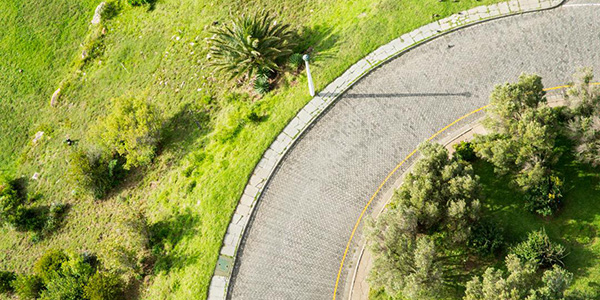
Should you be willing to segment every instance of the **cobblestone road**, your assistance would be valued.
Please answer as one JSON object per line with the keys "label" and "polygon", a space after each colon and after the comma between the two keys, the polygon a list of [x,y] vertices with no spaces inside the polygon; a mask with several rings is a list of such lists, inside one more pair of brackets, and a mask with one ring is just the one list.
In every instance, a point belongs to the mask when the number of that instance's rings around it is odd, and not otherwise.
{"label": "cobblestone road", "polygon": [[[578,66],[592,66],[598,77],[600,69],[600,6],[570,6],[548,11],[504,18],[469,27],[447,35],[421,46],[386,64],[357,83],[312,127],[288,154],[265,190],[241,246],[228,297],[235,299],[330,299],[333,293],[337,272],[348,238],[360,212],[377,187],[394,167],[421,142],[455,119],[487,103],[489,93],[495,84],[516,80],[521,72],[531,72],[541,74],[547,87],[565,84]],[[338,293],[343,293],[347,270],[344,270]],[[575,3],[591,2],[579,0]]]}

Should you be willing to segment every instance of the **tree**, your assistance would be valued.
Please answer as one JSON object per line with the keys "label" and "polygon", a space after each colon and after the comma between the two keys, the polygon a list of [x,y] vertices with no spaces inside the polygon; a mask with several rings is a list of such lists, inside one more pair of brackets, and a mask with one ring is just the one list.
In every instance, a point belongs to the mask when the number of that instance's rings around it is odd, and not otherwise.
{"label": "tree", "polygon": [[544,268],[550,267],[557,264],[563,265],[562,259],[566,256],[566,250],[564,246],[560,244],[552,242],[544,229],[530,232],[526,240],[516,245],[511,251],[513,253],[522,260],[528,261]]}
{"label": "tree", "polygon": [[148,165],[154,157],[160,136],[160,128],[162,124],[162,120],[159,111],[150,103],[140,98],[124,97],[113,99],[113,105],[108,116],[102,119],[96,129],[101,144],[110,152],[125,157],[126,161],[124,167],[127,170],[133,167]]}
{"label": "tree", "polygon": [[581,162],[589,164],[596,167],[600,165],[600,117],[598,117],[600,110],[600,87],[591,85],[593,78],[592,70],[588,68],[584,68],[574,75],[574,84],[567,90],[566,97],[572,116],[567,127],[567,131],[569,138],[575,142],[575,155]]}
{"label": "tree", "polygon": [[403,184],[396,193],[388,209],[374,221],[368,221],[366,231],[368,245],[375,259],[373,268],[369,279],[374,286],[384,288],[389,295],[406,297],[410,299],[420,299],[437,298],[444,293],[446,287],[456,285],[457,277],[461,275],[458,266],[464,263],[460,255],[448,250],[457,246],[464,245],[469,236],[472,224],[479,216],[479,198],[480,184],[471,167],[465,161],[450,158],[447,150],[439,144],[425,143],[419,147],[422,157],[415,165],[413,171],[406,176]]}
{"label": "tree", "polygon": [[85,151],[81,149],[77,149],[69,156],[69,176],[71,180],[75,182],[78,186],[87,191],[96,199],[100,199],[104,197],[110,189],[117,185],[124,176],[123,166],[124,162],[123,158],[119,156],[115,157],[107,151],[92,149]]}
{"label": "tree", "polygon": [[[393,296],[397,296],[401,295],[409,299],[435,299],[441,294],[444,282],[444,269],[446,266],[442,263],[443,258],[437,251],[431,238],[427,236],[411,237],[402,234],[394,235],[382,242],[388,247],[387,251],[377,251],[384,248],[375,248],[377,252],[375,259],[373,268],[369,277],[369,281],[375,286],[381,286],[385,288],[387,294]],[[392,240],[397,243],[394,246],[390,243]]]}
{"label": "tree", "polygon": [[565,292],[569,287],[571,283],[573,278],[573,274],[560,267],[561,266],[554,265],[552,269],[545,271],[542,277],[542,281],[544,286],[538,289],[537,293],[540,299],[548,300],[563,299],[565,298]]}
{"label": "tree", "polygon": [[120,278],[116,274],[108,273],[98,272],[90,278],[88,284],[84,288],[84,294],[87,299],[94,300],[117,300],[124,299],[124,284]]}
{"label": "tree", "polygon": [[294,45],[292,41],[294,33],[289,30],[289,25],[278,22],[268,12],[264,11],[251,15],[243,15],[233,20],[231,24],[218,28],[212,32],[213,36],[209,41],[209,56],[211,64],[221,71],[229,72],[232,78],[244,76],[250,78],[258,72],[266,70],[273,72],[279,69],[278,64],[284,61],[292,52]]}
{"label": "tree", "polygon": [[506,278],[503,271],[492,268],[487,269],[481,278],[477,276],[467,283],[464,300],[518,300],[523,299],[528,295],[536,280],[536,266],[529,262],[523,262],[514,255],[507,255],[505,262],[508,272]]}
{"label": "tree", "polygon": [[455,242],[463,242],[470,233],[470,223],[477,219],[480,208],[479,198],[481,189],[478,176],[474,175],[472,167],[464,161],[450,159],[447,150],[439,144],[425,143],[419,147],[422,157],[415,165],[413,171],[407,175],[402,185],[396,193],[392,201],[392,207],[404,207],[413,209],[420,232],[424,232],[436,226],[444,226],[449,228]]}
{"label": "tree", "polygon": [[511,172],[517,174],[516,183],[525,190],[544,180],[550,173],[551,168],[557,160],[557,156],[553,150],[555,146],[557,117],[553,110],[545,105],[546,103],[545,93],[539,76],[522,74],[517,83],[496,86],[490,97],[490,104],[483,123],[490,134],[475,137],[475,148],[479,155],[492,163],[498,173],[505,174]]}
{"label": "tree", "polygon": [[586,117],[594,114],[600,104],[600,86],[592,85],[593,78],[594,76],[591,68],[580,68],[573,76],[574,81],[568,89],[565,95],[565,99],[569,108],[570,108],[573,115]]}

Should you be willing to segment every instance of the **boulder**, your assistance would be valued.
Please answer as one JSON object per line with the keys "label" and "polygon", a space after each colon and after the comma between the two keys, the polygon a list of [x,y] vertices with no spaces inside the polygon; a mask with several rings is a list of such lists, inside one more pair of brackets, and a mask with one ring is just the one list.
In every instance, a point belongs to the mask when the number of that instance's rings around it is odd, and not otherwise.
{"label": "boulder", "polygon": [[95,11],[94,15],[92,19],[91,24],[95,25],[100,23],[101,22],[102,14],[104,11],[106,7],[106,2],[101,2],[97,7]]}
{"label": "boulder", "polygon": [[43,137],[44,133],[43,131],[38,131],[35,135],[34,139],[32,141],[34,144]]}
{"label": "boulder", "polygon": [[52,107],[56,106],[58,99],[59,98],[61,89],[59,87],[53,94],[51,98],[51,103],[50,103]]}

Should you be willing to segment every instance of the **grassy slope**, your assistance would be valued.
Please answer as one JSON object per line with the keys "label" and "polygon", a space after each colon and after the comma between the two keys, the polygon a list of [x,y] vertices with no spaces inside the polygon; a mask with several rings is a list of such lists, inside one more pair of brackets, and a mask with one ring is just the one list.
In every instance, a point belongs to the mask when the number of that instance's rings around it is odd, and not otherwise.
{"label": "grassy slope", "polygon": [[505,226],[505,235],[509,243],[514,244],[519,242],[525,238],[528,232],[545,228],[551,238],[567,246],[569,254],[564,261],[567,269],[574,273],[575,277],[574,288],[599,292],[598,287],[600,280],[600,242],[597,234],[600,229],[600,171],[575,162],[571,154],[564,154],[560,161],[557,170],[565,180],[564,206],[554,218],[544,219],[536,216],[523,209],[521,194],[507,187],[508,178],[495,176],[492,165],[482,162],[475,163],[476,170],[485,186],[486,206],[493,217],[499,222]]}
{"label": "grassy slope", "polygon": [[[29,176],[39,171],[42,179],[30,183],[32,189],[44,193],[43,203],[62,201],[72,204],[64,229],[41,243],[32,244],[26,235],[0,228],[0,267],[27,270],[35,258],[46,248],[59,245],[72,249],[88,249],[100,253],[102,259],[120,267],[134,265],[136,261],[126,261],[147,246],[141,236],[147,229],[135,222],[144,219],[137,215],[142,212],[150,225],[148,229],[160,236],[154,248],[160,254],[152,281],[145,292],[147,298],[181,298],[205,295],[226,227],[249,175],[262,153],[286,123],[308,100],[305,78],[287,76],[280,89],[259,101],[224,99],[231,86],[205,68],[207,27],[214,21],[226,21],[229,14],[267,6],[279,13],[281,18],[297,27],[306,26],[317,53],[313,71],[317,88],[322,88],[356,61],[380,45],[431,20],[434,13],[444,16],[475,6],[489,4],[495,0],[448,2],[409,0],[306,1],[302,0],[270,1],[202,1],[164,0],[157,3],[154,9],[128,8],[107,24],[106,52],[84,69],[84,73],[64,93],[58,108],[48,107],[49,98],[61,79],[69,74],[68,62],[78,55],[77,45],[86,33],[88,22],[98,1],[41,1],[18,4],[14,1],[0,3],[0,21],[7,21],[9,31],[0,32],[0,99],[0,123],[7,135],[0,136],[0,146],[11,151],[0,152],[0,162],[10,173]],[[164,147],[152,168],[134,173],[111,198],[101,203],[94,203],[86,198],[72,195],[73,186],[63,176],[67,164],[64,158],[70,150],[61,141],[68,136],[86,144],[86,133],[97,117],[104,114],[109,99],[123,94],[144,95],[161,107],[167,119]],[[250,108],[268,113],[267,121],[258,124],[243,122],[243,116]],[[29,141],[38,128],[52,133],[34,147]],[[209,121],[202,122],[207,105],[204,100],[209,93],[215,98]],[[125,262],[115,254],[114,247],[131,252]],[[197,128],[193,120],[200,120],[202,128]],[[20,164],[15,163],[20,157],[24,158]]]}

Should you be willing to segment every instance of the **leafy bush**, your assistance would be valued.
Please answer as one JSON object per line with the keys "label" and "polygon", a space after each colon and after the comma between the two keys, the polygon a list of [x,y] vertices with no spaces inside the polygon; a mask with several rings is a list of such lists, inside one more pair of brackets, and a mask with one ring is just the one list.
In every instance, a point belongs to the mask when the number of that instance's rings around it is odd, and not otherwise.
{"label": "leafy bush", "polygon": [[140,98],[124,97],[113,99],[113,105],[109,114],[101,120],[96,129],[101,144],[111,153],[113,153],[112,157],[123,156],[125,159],[124,169],[128,170],[132,167],[148,165],[154,157],[160,136],[160,129],[162,122],[159,111],[150,103]]}
{"label": "leafy bush", "polygon": [[[20,231],[38,231],[42,229],[46,221],[46,217],[47,213],[45,209],[39,207],[37,208],[29,208],[25,206],[24,195],[20,195],[13,183],[9,182],[0,184],[0,219],[3,223],[8,224]],[[34,200],[39,196],[27,196],[30,201]]]}
{"label": "leafy bush", "polygon": [[486,116],[482,123],[489,133],[485,135],[475,135],[474,146],[478,156],[494,164],[496,172],[502,174],[513,173],[518,186],[525,191],[550,174],[550,171],[558,159],[560,152],[554,152],[558,129],[558,117],[556,111],[547,106],[547,102],[541,76],[522,74],[517,83],[496,86],[490,97],[490,105],[486,110]]}
{"label": "leafy bush", "polygon": [[454,156],[460,159],[471,162],[476,159],[475,150],[473,144],[470,142],[461,141],[460,143],[454,145],[453,147],[455,151]]}
{"label": "leafy bush", "polygon": [[8,271],[0,271],[0,293],[5,293],[14,291],[13,290],[12,283],[16,278],[16,276],[14,272]]}
{"label": "leafy bush", "polygon": [[41,293],[40,298],[44,300],[79,300],[84,298],[80,297],[83,295],[83,288],[82,283],[80,279],[72,276],[66,276],[64,277],[60,276],[52,279],[50,282],[46,283],[45,288]]}
{"label": "leafy bush", "polygon": [[262,69],[273,71],[279,70],[279,64],[284,61],[292,52],[294,46],[292,42],[293,32],[289,30],[289,26],[276,21],[268,12],[263,11],[250,16],[243,15],[233,20],[231,24],[216,29],[212,32],[214,36],[210,41],[209,55],[211,64],[221,71],[230,73],[231,78],[241,77],[245,75],[249,78],[255,73]]}
{"label": "leafy bush", "polygon": [[103,20],[107,20],[112,18],[116,16],[121,9],[121,1],[119,0],[107,0],[105,8],[102,12],[101,16]]}
{"label": "leafy bush", "polygon": [[116,158],[109,155],[109,154],[98,151],[89,151],[77,150],[70,155],[70,164],[69,175],[79,186],[88,191],[97,199],[103,198],[110,189],[117,185],[124,176],[123,165],[123,159],[117,156]]}
{"label": "leafy bush", "polygon": [[304,62],[302,57],[303,55],[299,53],[294,53],[289,57],[288,62],[292,70],[296,70],[301,67]]}
{"label": "leafy bush", "polygon": [[0,184],[0,221],[14,226],[18,223],[19,215],[19,209],[23,202],[22,198],[18,195],[16,188],[9,182],[4,179]]}
{"label": "leafy bush", "polygon": [[47,219],[47,211],[44,207],[39,207],[29,208],[24,206],[20,206],[15,214],[14,226],[20,231],[41,231],[44,227],[46,223]]}
{"label": "leafy bush", "polygon": [[573,274],[562,268],[556,265],[554,265],[552,269],[548,270],[543,273],[542,281],[544,286],[538,289],[537,294],[542,299],[565,299],[565,293],[569,288],[572,282],[573,278]]}
{"label": "leafy bush", "polygon": [[495,254],[504,247],[504,236],[502,227],[495,223],[488,220],[482,220],[473,227],[471,236],[468,244],[471,249],[480,254],[487,255],[491,255]]}
{"label": "leafy bush", "polygon": [[61,222],[68,207],[68,206],[62,203],[52,203],[50,207],[48,216],[47,217],[46,222],[44,226],[44,231],[47,232],[51,232],[57,229],[59,226]]}
{"label": "leafy bush", "polygon": [[270,84],[268,78],[265,76],[257,76],[257,77],[254,81],[254,88],[256,92],[262,95],[267,94],[270,90]]}
{"label": "leafy bush", "polygon": [[35,275],[20,275],[13,281],[12,285],[16,294],[18,295],[20,299],[35,299],[39,297],[40,293],[44,286],[42,280],[39,276]]}
{"label": "leafy bush", "polygon": [[84,294],[87,299],[94,300],[117,300],[124,299],[124,283],[117,274],[98,272],[90,278],[88,283],[84,289]]}
{"label": "leafy bush", "polygon": [[527,261],[523,261],[513,254],[511,254],[505,257],[505,263],[508,274],[506,274],[501,270],[493,268],[487,268],[482,277],[474,276],[466,285],[466,290],[463,300],[487,300],[510,299],[522,299],[533,300],[527,296],[537,280],[536,275],[537,267],[532,263]]}
{"label": "leafy bush", "polygon": [[564,183],[556,176],[551,175],[542,180],[539,184],[529,188],[526,192],[525,199],[525,207],[531,212],[544,216],[552,215],[559,207],[562,200],[562,194],[561,190]]}
{"label": "leafy bush", "polygon": [[556,264],[563,264],[562,260],[566,255],[565,247],[560,244],[551,242],[544,228],[542,230],[530,232],[526,240],[520,243],[510,250],[511,252],[524,261],[529,261],[545,268],[550,267]]}
{"label": "leafy bush", "polygon": [[568,124],[567,132],[570,139],[576,142],[575,153],[578,160],[596,167],[600,166],[600,147],[599,143],[600,139],[600,118],[596,115],[586,116],[576,115]]}
{"label": "leafy bush", "polygon": [[53,278],[58,276],[61,273],[63,264],[66,264],[69,258],[63,250],[53,249],[55,250],[50,250],[43,254],[34,265],[34,272],[46,283],[50,282]]}

